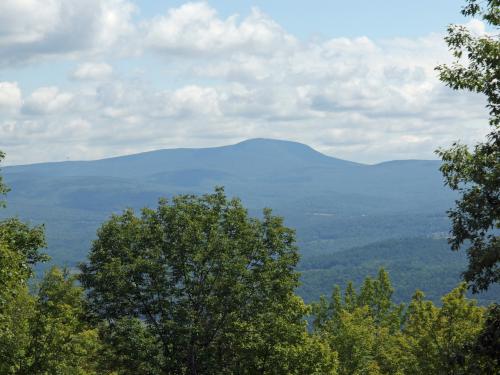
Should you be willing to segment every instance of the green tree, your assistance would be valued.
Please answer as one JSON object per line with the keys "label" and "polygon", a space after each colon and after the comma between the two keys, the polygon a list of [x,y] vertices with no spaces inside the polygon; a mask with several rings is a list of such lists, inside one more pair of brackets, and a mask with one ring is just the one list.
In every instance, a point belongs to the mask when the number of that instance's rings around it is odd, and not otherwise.
{"label": "green tree", "polygon": [[33,274],[33,266],[37,263],[46,261],[50,259],[46,254],[40,252],[40,249],[46,246],[44,227],[41,225],[32,227],[16,218],[10,218],[0,221],[0,241],[4,243],[10,249],[18,254],[18,260],[19,264],[15,266],[24,274],[19,276],[26,282]]}
{"label": "green tree", "polygon": [[394,304],[392,298],[393,289],[386,270],[381,269],[376,279],[367,276],[358,294],[352,283],[348,283],[343,298],[339,287],[334,288],[330,301],[322,297],[318,303],[313,305],[313,327],[316,334],[326,339],[332,350],[338,353],[339,367],[339,374],[400,374],[404,367],[411,359],[408,354],[406,342],[400,330],[403,318],[403,306]]}
{"label": "green tree", "polygon": [[392,300],[392,295],[394,291],[388,274],[384,269],[380,269],[376,278],[367,277],[364,282],[358,294],[352,282],[348,283],[342,299],[340,287],[335,286],[329,302],[325,297],[321,297],[319,303],[313,304],[313,313],[314,317],[313,324],[314,328],[322,328],[328,320],[332,324],[337,325],[340,321],[340,312],[343,310],[350,312],[354,311],[358,308],[366,307],[368,312],[376,326],[385,326],[394,330],[399,329],[403,319],[403,305],[396,305]]}
{"label": "green tree", "polygon": [[[87,289],[90,307],[97,318],[109,322],[108,331],[120,331],[119,335],[128,336],[127,329],[138,331],[142,338],[137,341],[138,347],[153,337],[161,350],[160,360],[156,351],[151,350],[151,363],[158,363],[163,374],[286,374],[315,373],[303,368],[308,359],[296,357],[311,353],[311,345],[320,345],[316,352],[325,354],[324,360],[329,363],[321,369],[322,373],[333,373],[334,357],[322,350],[320,340],[308,340],[304,318],[308,307],[293,293],[298,283],[298,275],[294,269],[298,260],[294,232],[284,226],[281,218],[272,215],[270,210],[265,210],[261,220],[251,218],[238,199],[227,200],[222,188],[217,188],[215,193],[200,197],[188,195],[174,197],[172,203],[162,200],[156,210],[144,209],[138,218],[130,209],[121,215],[115,215],[101,227],[89,255],[89,263],[82,265],[81,283]],[[124,318],[129,326],[117,326]],[[120,348],[122,363],[128,361]]]}
{"label": "green tree", "polygon": [[480,17],[494,32],[476,36],[464,26],[451,25],[448,30],[448,35],[445,39],[455,59],[454,64],[437,66],[440,79],[455,90],[465,90],[485,94],[490,117],[489,124],[491,129],[485,141],[478,144],[471,150],[466,146],[457,142],[450,149],[437,151],[444,163],[441,168],[446,183],[452,189],[460,192],[461,198],[457,200],[455,208],[448,211],[452,222],[452,234],[450,241],[453,250],[459,250],[465,243],[469,246],[467,250],[470,265],[464,274],[464,279],[469,282],[475,292],[487,289],[489,285],[500,281],[500,241],[497,233],[500,228],[500,42],[499,38],[500,14],[500,2],[496,0],[479,1],[475,0],[467,0],[462,12],[464,16]]}
{"label": "green tree", "polygon": [[416,291],[407,309],[405,323],[403,330],[410,344],[410,350],[417,363],[411,363],[411,366],[407,366],[407,373],[412,374],[420,374],[418,373],[432,374],[436,374],[435,363],[436,361],[433,356],[439,349],[435,339],[433,327],[435,321],[436,321],[439,310],[432,302],[424,300],[424,294],[420,291]]}
{"label": "green tree", "polygon": [[476,374],[495,373],[498,325],[497,312],[492,307],[485,327],[484,323],[485,309],[477,306],[475,301],[466,298],[467,284],[462,284],[442,298],[442,307],[437,307],[430,301],[426,301],[422,292],[417,291],[407,307],[394,304],[391,299],[393,290],[387,273],[381,269],[377,278],[367,278],[358,292],[350,282],[343,295],[338,287],[334,288],[331,299],[321,298],[319,302],[313,305],[313,332],[328,342],[332,351],[338,354],[338,372],[343,375],[360,374],[381,374],[406,375]]}
{"label": "green tree", "polygon": [[83,294],[83,289],[75,284],[75,278],[66,271],[53,267],[45,275],[39,287],[38,293],[35,299],[34,310],[29,320],[29,344],[26,350],[27,358],[18,374],[40,375],[57,374],[78,375],[97,374],[98,354],[101,347],[98,335],[98,330],[89,326],[85,321],[85,314]]}
{"label": "green tree", "polygon": [[409,342],[408,350],[414,357],[417,362],[404,372],[411,374],[472,374],[475,363],[473,354],[469,346],[475,342],[483,326],[484,309],[475,305],[475,301],[466,299],[466,283],[462,284],[442,298],[442,307],[438,308],[430,301],[425,301],[423,292],[416,292],[409,306],[403,331]]}
{"label": "green tree", "polygon": [[34,301],[31,295],[28,293],[26,271],[23,265],[22,255],[19,252],[13,251],[0,241],[0,374],[16,374],[25,361],[27,356],[26,349],[29,343],[29,322],[34,310]]}
{"label": "green tree", "polygon": [[486,315],[485,323],[475,342],[469,348],[472,353],[473,359],[472,358],[473,364],[471,373],[483,374],[488,373],[494,374],[500,367],[500,356],[498,355],[500,352],[500,305],[496,304],[492,304],[488,309]]}
{"label": "green tree", "polygon": [[[84,322],[84,303],[82,289],[74,285],[74,277],[53,268],[44,278],[36,296],[30,294],[28,290],[28,281],[33,274],[33,266],[38,262],[47,260],[48,256],[39,252],[45,245],[44,226],[31,227],[15,218],[0,221],[0,374],[38,374],[42,375],[55,374],[67,375],[78,374],[93,374],[97,359],[95,358],[99,344],[97,330],[89,328]],[[0,178],[0,194],[5,194],[7,190]]]}
{"label": "green tree", "polygon": [[[30,339],[29,330],[31,318],[34,312],[34,300],[28,291],[28,280],[32,274],[32,267],[36,262],[45,260],[46,256],[40,253],[39,249],[45,246],[43,227],[31,227],[21,222],[17,219],[7,219],[0,222],[0,374],[14,374],[19,372],[22,366],[27,360],[27,349]],[[4,185],[0,175],[0,195],[5,195],[9,189]],[[0,208],[5,206],[3,199],[0,203]],[[0,152],[0,162],[3,158],[4,154]]]}
{"label": "green tree", "polygon": [[125,317],[117,320],[111,324],[108,322],[101,324],[100,331],[103,343],[100,367],[101,373],[110,373],[115,372],[121,375],[139,375],[160,374],[162,371],[162,364],[163,360],[161,344],[150,327],[141,320],[137,318],[129,318]]}
{"label": "green tree", "polygon": [[[44,230],[44,226],[38,226],[32,227],[16,218],[9,218],[0,221],[0,242],[3,246],[2,254],[0,260],[0,285],[9,285],[7,279],[2,278],[9,277],[10,283],[25,284],[28,279],[32,276],[32,268],[36,263],[47,261],[49,258],[46,254],[40,253],[40,249],[46,246]],[[0,195],[5,195],[9,190],[2,181],[2,177],[0,174]],[[0,200],[0,208],[5,207],[5,202]],[[4,155],[0,150],[0,163],[3,159]],[[16,289],[11,287],[2,289],[5,291]]]}

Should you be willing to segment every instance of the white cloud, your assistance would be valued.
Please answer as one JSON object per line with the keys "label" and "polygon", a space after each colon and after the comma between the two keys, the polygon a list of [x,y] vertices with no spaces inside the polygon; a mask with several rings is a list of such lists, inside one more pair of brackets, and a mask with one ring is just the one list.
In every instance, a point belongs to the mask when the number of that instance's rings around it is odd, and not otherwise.
{"label": "white cloud", "polygon": [[67,110],[70,103],[73,98],[73,94],[60,91],[57,87],[42,87],[33,92],[26,100],[22,109],[24,113],[32,115],[41,115],[54,113]]}
{"label": "white cloud", "polygon": [[[115,50],[120,49],[120,41],[134,33],[134,26],[130,20],[135,8],[129,1],[122,0],[4,0],[0,2],[0,66],[9,66],[22,62],[36,62],[43,58],[57,56],[76,57],[82,55],[92,55],[98,53],[108,53],[111,47]],[[130,49],[130,42],[126,46]]]}
{"label": "white cloud", "polygon": [[178,8],[172,9],[164,16],[159,16],[144,25],[146,32],[146,41],[151,48],[166,54],[216,54],[229,51],[251,51],[255,53],[267,53],[273,50],[276,45],[286,46],[293,45],[296,41],[294,37],[288,34],[275,22],[257,9],[253,9],[251,14],[238,24],[238,16],[232,16],[224,20],[219,18],[215,10],[205,3],[187,3]]}
{"label": "white cloud", "polygon": [[[451,59],[441,35],[433,34],[418,38],[397,38],[374,40],[367,37],[300,40],[289,33],[268,16],[257,10],[240,20],[236,15],[223,19],[206,3],[188,3],[149,20],[142,20],[137,28],[129,21],[133,8],[128,2],[115,0],[90,0],[84,3],[73,0],[46,0],[46,12],[40,15],[41,24],[31,29],[35,0],[10,1],[9,25],[0,25],[0,42],[12,50],[17,58],[39,58],[50,54],[78,59],[78,67],[69,74],[74,79],[65,85],[47,84],[23,96],[16,83],[8,82],[0,83],[0,138],[11,163],[71,158],[86,159],[168,147],[194,147],[220,145],[255,137],[266,137],[296,140],[338,157],[367,162],[405,158],[432,158],[434,149],[458,139],[471,143],[482,137],[487,130],[484,98],[478,95],[454,92],[438,81],[434,67]],[[125,59],[120,66],[121,48],[135,49],[137,40],[146,56]],[[13,14],[26,16],[27,22],[12,21]],[[78,31],[83,24],[89,24],[87,31]],[[70,16],[65,21],[58,20],[63,13]],[[109,64],[98,61],[111,61],[116,70]],[[73,18],[79,25],[71,25]],[[23,27],[31,32],[23,34]]]}
{"label": "white cloud", "polygon": [[0,82],[0,113],[4,112],[8,114],[12,114],[18,111],[18,110],[22,104],[22,94],[17,82]]}
{"label": "white cloud", "polygon": [[487,34],[486,30],[486,26],[484,22],[478,19],[471,19],[468,23],[464,25],[466,28],[470,30],[473,35],[482,36]]}
{"label": "white cloud", "polygon": [[79,80],[102,80],[110,77],[113,73],[113,69],[111,65],[104,63],[83,63],[79,64],[72,74],[72,78]]}
{"label": "white cloud", "polygon": [[19,45],[40,42],[48,34],[54,31],[57,26],[61,4],[54,0],[45,1],[39,0],[3,0],[0,5],[0,46],[5,48],[15,44]]}
{"label": "white cloud", "polygon": [[206,88],[193,85],[189,85],[175,91],[167,100],[167,113],[176,116],[187,116],[192,115],[207,116],[217,116],[222,115],[219,106],[218,92],[213,88]]}

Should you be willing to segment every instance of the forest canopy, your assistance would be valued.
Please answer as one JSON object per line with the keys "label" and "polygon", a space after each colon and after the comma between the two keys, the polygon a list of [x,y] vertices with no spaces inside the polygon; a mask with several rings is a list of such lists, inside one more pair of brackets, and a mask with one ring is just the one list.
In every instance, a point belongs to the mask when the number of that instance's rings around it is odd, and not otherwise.
{"label": "forest canopy", "polygon": [[337,374],[486,374],[498,369],[498,306],[481,307],[466,297],[466,285],[462,284],[442,298],[441,307],[425,299],[418,290],[407,304],[395,304],[392,298],[394,290],[387,273],[382,269],[375,278],[367,277],[359,289],[350,283],[344,291],[334,287],[330,296],[308,306],[296,295],[298,254],[293,230],[283,225],[283,219],[265,210],[261,219],[251,218],[238,199],[228,199],[221,187],[213,193],[201,196],[183,195],[161,201],[156,209],[143,209],[139,216],[129,209],[103,223],[89,254],[89,261],[82,265],[78,275],[56,267],[50,269],[32,292],[27,286],[34,262],[46,260],[39,250],[44,246],[43,229],[10,220],[0,223],[0,280],[5,287],[0,292],[0,374]]}

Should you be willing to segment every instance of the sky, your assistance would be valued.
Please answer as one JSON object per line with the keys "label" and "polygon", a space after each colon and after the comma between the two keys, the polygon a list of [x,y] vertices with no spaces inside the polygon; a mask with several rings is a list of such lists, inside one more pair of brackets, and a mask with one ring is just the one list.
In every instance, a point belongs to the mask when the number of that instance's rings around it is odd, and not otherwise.
{"label": "sky", "polygon": [[217,146],[231,144],[250,138],[273,138],[302,142],[330,156],[367,163],[398,159],[434,159],[434,150],[459,140],[470,145],[483,138],[488,129],[485,100],[481,95],[453,91],[438,80],[434,66],[452,61],[443,38],[449,23],[464,23],[476,33],[485,32],[481,21],[462,18],[460,13],[461,1],[453,0],[406,2],[392,0],[351,2],[332,0],[287,1],[283,0],[251,1],[223,0],[189,2],[146,0],[2,0],[0,4],[0,149],[7,153],[6,165],[68,160],[88,160],[165,148]]}

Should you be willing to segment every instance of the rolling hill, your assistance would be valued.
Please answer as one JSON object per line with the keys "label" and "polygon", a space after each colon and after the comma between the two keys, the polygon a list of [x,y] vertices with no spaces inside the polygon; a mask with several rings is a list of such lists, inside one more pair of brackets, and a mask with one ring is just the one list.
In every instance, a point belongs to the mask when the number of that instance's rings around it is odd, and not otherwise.
{"label": "rolling hill", "polygon": [[[454,196],[443,184],[438,161],[406,160],[367,165],[326,156],[301,143],[264,139],[254,139],[228,146],[198,149],[168,149],[100,160],[46,163],[5,167],[2,172],[12,191],[8,197],[8,209],[0,211],[3,217],[16,215],[32,223],[45,223],[49,245],[48,251],[54,262],[72,267],[84,260],[97,227],[113,212],[119,212],[128,207],[138,209],[144,206],[154,206],[159,198],[186,193],[200,194],[212,191],[215,185],[225,186],[227,193],[241,198],[251,214],[258,217],[263,207],[272,207],[276,213],[285,217],[286,224],[296,229],[302,257],[300,268],[303,272],[303,285],[298,291],[309,301],[328,291],[333,283],[342,283],[351,278],[356,280],[383,264],[390,269],[402,291],[395,295],[403,300],[417,288],[425,289],[433,299],[444,289],[451,289],[459,280],[460,271],[465,267],[464,255],[450,252],[443,238],[450,228],[446,210],[453,205]],[[493,291],[480,297],[483,302],[499,299],[500,293]],[[422,253],[429,257],[429,262],[414,260],[422,258]],[[405,269],[405,260],[413,266]]]}

